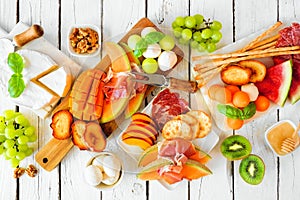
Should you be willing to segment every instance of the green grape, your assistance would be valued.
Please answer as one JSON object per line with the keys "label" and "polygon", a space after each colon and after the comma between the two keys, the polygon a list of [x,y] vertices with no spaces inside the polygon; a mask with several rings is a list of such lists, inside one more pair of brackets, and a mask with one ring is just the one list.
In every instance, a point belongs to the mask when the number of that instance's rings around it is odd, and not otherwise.
{"label": "green grape", "polygon": [[15,141],[11,139],[7,139],[3,144],[4,147],[8,149],[8,148],[12,148],[15,144]]}
{"label": "green grape", "polygon": [[214,43],[208,43],[207,45],[207,49],[206,50],[210,53],[215,51],[216,49],[216,44]]}
{"label": "green grape", "polygon": [[210,26],[211,29],[214,30],[220,30],[222,27],[222,23],[218,21],[214,20]]}
{"label": "green grape", "polygon": [[208,39],[212,36],[212,32],[213,33],[211,29],[207,28],[203,30],[201,34],[202,38],[207,39]]}
{"label": "green grape", "polygon": [[29,142],[35,142],[37,140],[37,136],[38,135],[34,134],[30,136],[29,137]]}
{"label": "green grape", "polygon": [[173,49],[175,45],[175,41],[174,40],[171,36],[167,35],[166,34],[164,38],[160,40],[159,44],[161,48],[162,49],[166,51],[171,50]]}
{"label": "green grape", "polygon": [[142,39],[141,36],[137,35],[138,34],[134,34],[130,36],[127,41],[128,46],[133,50],[135,50],[136,44]]}
{"label": "green grape", "polygon": [[19,115],[15,118],[15,122],[20,125],[24,127],[30,126],[29,125],[30,123],[29,122],[24,115],[21,114]]}
{"label": "green grape", "polygon": [[179,26],[184,26],[185,22],[185,21],[184,17],[180,16],[178,16],[175,20],[176,24]]}
{"label": "green grape", "polygon": [[6,125],[1,123],[0,124],[0,135],[4,134],[5,132]]}
{"label": "green grape", "polygon": [[147,73],[151,74],[155,73],[158,69],[158,64],[156,60],[152,58],[146,58],[142,63],[142,69]]}
{"label": "green grape", "polygon": [[17,154],[17,150],[14,148],[8,148],[6,151],[6,155],[11,158],[15,157]]}
{"label": "green grape", "polygon": [[26,157],[26,154],[23,152],[17,152],[16,156],[15,157],[19,160],[21,161],[22,160]]}
{"label": "green grape", "polygon": [[4,153],[5,149],[3,145],[1,143],[0,145],[0,155]]}
{"label": "green grape", "polygon": [[30,126],[26,128],[24,132],[24,133],[26,136],[30,136],[34,134],[35,132],[35,127],[31,126]]}
{"label": "green grape", "polygon": [[15,118],[8,120],[6,122],[7,127],[8,126],[13,126],[13,128],[15,123],[14,119]]}
{"label": "green grape", "polygon": [[14,168],[15,168],[19,165],[20,161],[16,158],[13,158],[9,161],[11,162],[11,166]]}
{"label": "green grape", "polygon": [[199,25],[203,23],[204,19],[204,17],[203,16],[199,14],[195,14],[193,17],[195,18],[197,26],[198,25]]}
{"label": "green grape", "polygon": [[198,48],[199,51],[202,52],[206,50],[207,46],[208,45],[204,42],[200,42]]}
{"label": "green grape", "polygon": [[16,136],[20,136],[23,135],[24,131],[24,129],[16,129],[15,132]]}
{"label": "green grape", "polygon": [[185,45],[189,43],[189,40],[185,40],[184,38],[180,38],[179,41],[179,43]]}
{"label": "green grape", "polygon": [[174,28],[173,32],[174,36],[178,38],[182,36],[181,35],[183,29],[180,27],[176,27],[178,28]]}
{"label": "green grape", "polygon": [[25,144],[29,142],[29,138],[27,136],[21,135],[17,140],[18,143],[21,144]]}
{"label": "green grape", "polygon": [[175,20],[173,23],[172,21],[172,27],[173,29],[177,27],[179,27],[179,26],[176,22]]}
{"label": "green grape", "polygon": [[190,44],[191,48],[195,49],[198,48],[199,43],[198,42],[193,40],[193,41],[190,42]]}
{"label": "green grape", "polygon": [[4,113],[5,120],[7,121],[11,119],[15,118],[15,111],[13,110],[5,110]]}
{"label": "green grape", "polygon": [[190,40],[192,36],[192,31],[189,29],[183,29],[183,30],[181,34],[183,39],[186,40]]}
{"label": "green grape", "polygon": [[7,138],[3,135],[0,135],[0,144],[4,142],[6,139]]}
{"label": "green grape", "polygon": [[0,116],[0,123],[3,123],[4,125],[5,121],[5,117],[4,116]]}
{"label": "green grape", "polygon": [[5,160],[10,160],[11,158],[6,155],[6,151],[4,151],[3,154]]}
{"label": "green grape", "polygon": [[196,24],[196,19],[192,16],[187,16],[185,19],[185,26],[188,28],[194,28]]}
{"label": "green grape", "polygon": [[5,130],[5,137],[9,139],[13,139],[17,136],[16,133],[15,129],[10,127],[6,127]]}
{"label": "green grape", "polygon": [[193,33],[193,39],[196,41],[200,42],[202,39],[201,32],[199,31],[197,31]]}
{"label": "green grape", "polygon": [[28,148],[25,152],[26,157],[27,156],[30,156],[33,152],[33,148]]}
{"label": "green grape", "polygon": [[222,37],[222,33],[219,31],[214,30],[212,35],[211,38],[213,40],[210,40],[214,43],[218,43],[221,39]]}
{"label": "green grape", "polygon": [[17,147],[20,152],[26,152],[28,149],[29,148],[27,144],[21,144]]}

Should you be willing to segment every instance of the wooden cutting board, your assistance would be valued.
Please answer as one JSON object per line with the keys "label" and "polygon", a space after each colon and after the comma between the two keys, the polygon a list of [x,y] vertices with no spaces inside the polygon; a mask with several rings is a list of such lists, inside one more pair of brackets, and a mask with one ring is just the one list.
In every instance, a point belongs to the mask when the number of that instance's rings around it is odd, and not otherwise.
{"label": "wooden cutting board", "polygon": [[[70,139],[66,140],[58,140],[54,138],[48,142],[35,156],[36,161],[45,169],[48,171],[50,171],[56,167],[66,155],[73,145],[72,141]],[[157,30],[160,31],[153,22],[152,22],[147,18],[143,18],[138,21],[120,41],[126,43],[129,36],[133,34],[140,34],[144,27],[153,27]],[[103,130],[106,135],[108,140],[110,135],[117,129],[119,124],[125,120],[124,114],[122,114],[114,120],[110,122],[104,124],[100,124]],[[111,63],[110,59],[107,55],[94,67],[103,71],[107,71]],[[183,58],[184,54],[182,50],[176,45],[173,50],[176,54],[178,59],[176,64],[173,68],[177,66],[177,64],[181,62]],[[54,113],[60,110],[69,109],[68,100],[67,96],[56,108],[53,112]],[[157,73],[167,75],[173,69],[164,72],[159,70]],[[148,87],[145,97],[155,88],[153,87]]]}

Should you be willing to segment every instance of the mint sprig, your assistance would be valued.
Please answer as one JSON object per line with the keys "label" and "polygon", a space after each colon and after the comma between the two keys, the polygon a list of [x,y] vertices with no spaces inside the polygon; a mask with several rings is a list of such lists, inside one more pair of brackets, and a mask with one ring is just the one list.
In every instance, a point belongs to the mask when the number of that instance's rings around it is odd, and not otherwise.
{"label": "mint sprig", "polygon": [[25,82],[24,82],[22,73],[24,66],[24,62],[22,57],[17,53],[10,53],[8,56],[7,64],[14,73],[9,80],[8,85],[8,91],[10,95],[12,98],[16,98],[20,96],[23,92],[26,86],[25,87]]}

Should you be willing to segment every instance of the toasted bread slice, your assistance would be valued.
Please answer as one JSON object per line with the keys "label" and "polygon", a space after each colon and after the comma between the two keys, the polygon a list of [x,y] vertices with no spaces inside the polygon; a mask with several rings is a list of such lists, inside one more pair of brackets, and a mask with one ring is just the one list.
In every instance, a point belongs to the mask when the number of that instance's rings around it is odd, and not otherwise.
{"label": "toasted bread slice", "polygon": [[185,114],[193,116],[198,120],[199,124],[199,131],[195,138],[202,138],[209,134],[211,130],[212,124],[210,116],[206,113],[200,110],[192,110]]}
{"label": "toasted bread slice", "polygon": [[262,62],[255,60],[244,60],[246,61],[241,61],[238,63],[239,65],[244,67],[249,68],[252,70],[252,73],[250,77],[250,82],[254,82],[253,83],[262,81],[264,78],[266,74],[266,67]]}
{"label": "toasted bread slice", "polygon": [[189,140],[193,139],[194,137],[192,129],[190,125],[184,121],[178,119],[174,119],[169,121],[163,126],[162,133],[163,138],[168,139],[181,138]]}
{"label": "toasted bread slice", "polygon": [[195,138],[199,133],[200,129],[200,125],[197,118],[194,116],[192,115],[183,114],[179,115],[172,119],[176,119],[181,120],[185,122],[190,125],[191,129],[191,133],[190,133],[193,138]]}
{"label": "toasted bread slice", "polygon": [[72,132],[72,140],[75,146],[76,145],[81,150],[88,150],[89,148],[86,144],[84,140],[84,134],[86,130],[86,123],[84,121],[78,120],[74,122],[71,127]]}
{"label": "toasted bread slice", "polygon": [[62,110],[55,113],[52,118],[52,122],[50,125],[53,131],[52,135],[57,139],[62,140],[69,138],[71,135],[71,130],[70,132],[72,121],[73,123],[73,117],[71,113],[67,110]]}
{"label": "toasted bread slice", "polygon": [[241,65],[230,65],[221,71],[221,78],[224,83],[231,85],[243,85],[248,83],[249,81],[250,83],[250,78],[252,74],[252,70],[248,68],[240,66]]}

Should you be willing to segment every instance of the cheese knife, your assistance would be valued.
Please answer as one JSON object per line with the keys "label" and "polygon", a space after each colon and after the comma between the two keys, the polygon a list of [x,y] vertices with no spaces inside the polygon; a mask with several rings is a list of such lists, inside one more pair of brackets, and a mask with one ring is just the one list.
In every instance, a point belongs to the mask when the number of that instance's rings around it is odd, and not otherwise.
{"label": "cheese knife", "polygon": [[198,84],[194,81],[183,80],[172,77],[167,77],[163,75],[159,74],[149,74],[137,72],[132,72],[130,73],[134,75],[132,78],[133,81],[149,85],[151,85],[159,87],[168,87],[172,89],[175,89],[185,91],[192,93],[196,92],[198,90],[197,85]]}

